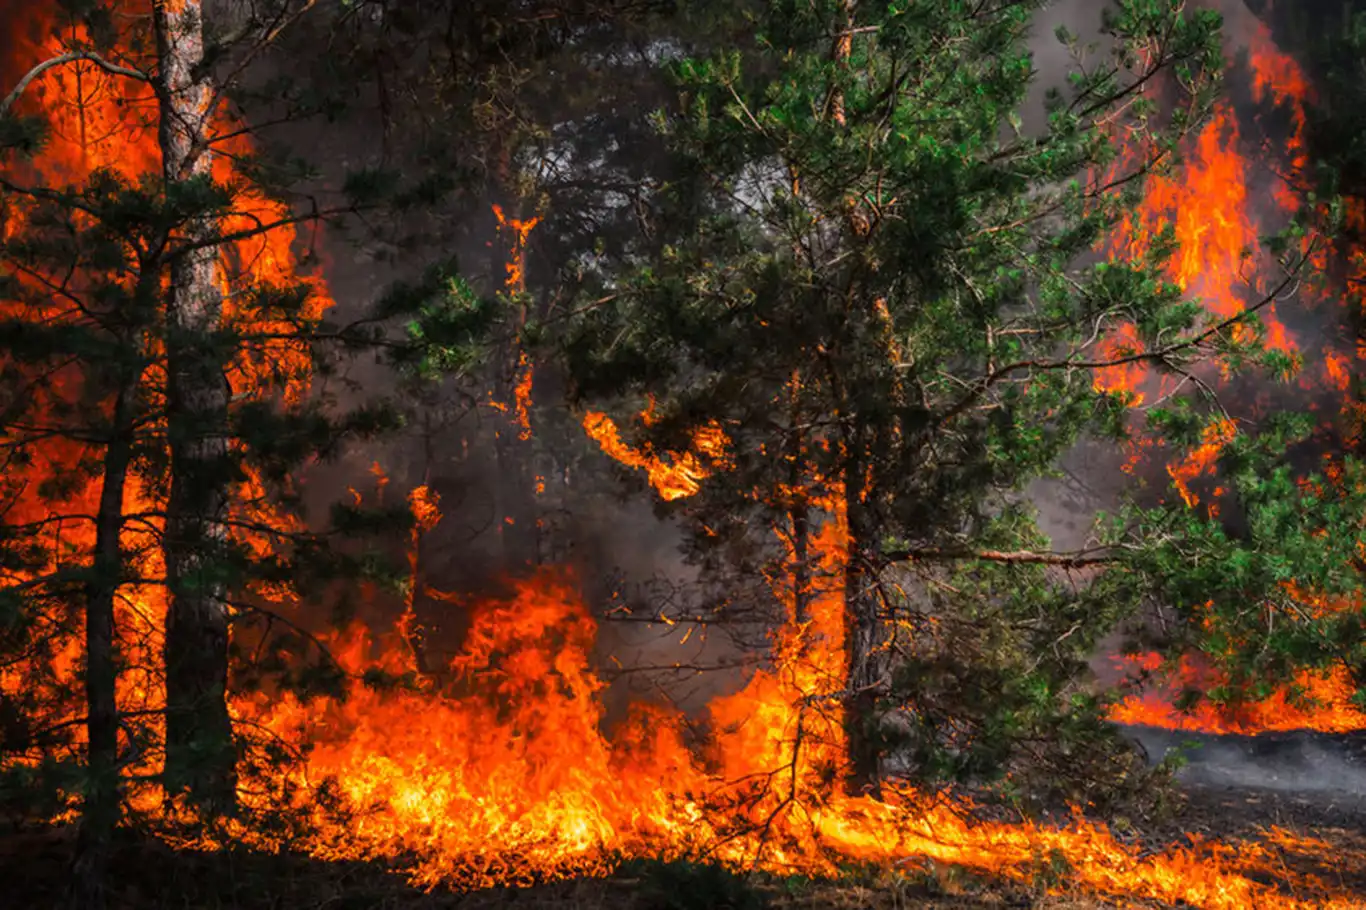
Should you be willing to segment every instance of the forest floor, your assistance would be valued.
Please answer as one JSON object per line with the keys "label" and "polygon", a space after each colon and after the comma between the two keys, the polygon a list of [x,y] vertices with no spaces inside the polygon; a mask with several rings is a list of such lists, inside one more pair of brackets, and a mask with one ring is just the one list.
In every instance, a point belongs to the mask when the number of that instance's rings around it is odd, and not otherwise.
{"label": "forest floor", "polygon": [[[704,876],[695,892],[679,878],[657,879],[649,864],[605,878],[584,878],[520,888],[428,892],[406,885],[400,877],[376,864],[325,862],[295,855],[272,856],[238,850],[215,853],[176,851],[155,840],[123,842],[115,858],[109,910],[468,910],[848,910],[1024,910],[1108,910],[1121,907],[1161,910],[1171,905],[1143,901],[1096,898],[1069,884],[1065,875],[1054,882],[1050,893],[955,867],[908,864],[899,872],[863,870],[832,881],[766,879],[729,884]],[[1332,885],[1339,896],[1359,894],[1366,909],[1366,796],[1341,798],[1322,788],[1299,794],[1268,789],[1200,785],[1190,789],[1187,807],[1160,828],[1144,831],[1143,842],[1150,847],[1197,838],[1266,844],[1272,826],[1289,833],[1272,848],[1285,875],[1265,871],[1255,876],[1273,887],[1309,874]],[[70,830],[37,831],[0,837],[0,906],[22,910],[59,906],[71,845]],[[1308,907],[1315,906],[1314,895],[1285,891]]]}
{"label": "forest floor", "polygon": [[[152,838],[122,840],[113,863],[109,910],[655,910],[1002,910],[1108,910],[1119,907],[1170,910],[1171,905],[1125,898],[1101,899],[1070,883],[1067,871],[1051,874],[1048,891],[953,866],[924,864],[911,858],[895,870],[862,868],[830,882],[759,876],[748,880],[696,867],[681,870],[648,863],[629,864],[612,876],[464,892],[419,890],[383,864],[323,861],[297,855],[268,855],[241,849],[210,853],[176,850]],[[1218,748],[1272,750],[1274,761],[1242,762],[1238,754],[1210,751],[1186,770],[1186,805],[1167,820],[1140,825],[1122,838],[1153,852],[1198,841],[1261,845],[1272,858],[1246,874],[1311,908],[1318,904],[1302,883],[1310,879],[1325,883],[1338,897],[1358,895],[1366,909],[1366,792],[1353,772],[1366,758],[1366,746],[1345,750],[1337,744],[1312,741],[1306,753],[1302,736],[1278,747],[1219,739]],[[0,910],[58,907],[68,874],[73,832],[69,828],[0,833]]]}

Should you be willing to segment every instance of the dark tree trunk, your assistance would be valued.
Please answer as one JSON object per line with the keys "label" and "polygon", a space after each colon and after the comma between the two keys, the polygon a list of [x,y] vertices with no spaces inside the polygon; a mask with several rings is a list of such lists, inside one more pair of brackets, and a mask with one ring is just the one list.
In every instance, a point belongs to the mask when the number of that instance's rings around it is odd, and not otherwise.
{"label": "dark tree trunk", "polygon": [[[536,563],[537,553],[535,530],[536,509],[528,488],[533,482],[526,467],[531,455],[530,447],[519,438],[519,430],[514,420],[503,421],[495,436],[495,462],[497,474],[495,496],[498,519],[498,533],[503,571],[516,574]],[[511,400],[510,393],[505,400]]]}
{"label": "dark tree trunk", "polygon": [[[167,310],[168,416],[172,476],[164,545],[170,599],[165,639],[167,705],[165,782],[171,791],[188,791],[195,802],[216,812],[228,811],[234,803],[236,758],[226,700],[228,657],[228,616],[217,551],[226,537],[221,519],[228,502],[227,386],[223,355],[213,338],[221,323],[222,301],[216,282],[216,221],[210,216],[195,216],[182,226],[171,251],[170,294]],[[157,89],[161,106],[159,135],[166,186],[210,177],[211,154],[206,140],[210,124],[211,86],[203,70],[204,45],[201,3],[190,0],[158,0],[153,4],[159,63]]]}
{"label": "dark tree trunk", "polygon": [[848,525],[848,551],[844,582],[845,604],[845,641],[847,668],[846,697],[844,704],[844,725],[848,746],[850,767],[846,782],[850,794],[876,793],[879,787],[880,749],[875,731],[877,724],[877,698],[881,677],[876,657],[880,636],[879,610],[875,576],[871,569],[869,544],[876,539],[858,495],[859,486],[850,483],[846,489],[846,514]]}
{"label": "dark tree trunk", "polygon": [[[881,629],[874,555],[878,529],[863,500],[867,484],[865,472],[871,460],[871,441],[866,428],[845,438],[845,504],[848,538],[844,585],[845,613],[846,695],[844,702],[844,727],[850,764],[845,786],[850,794],[878,793],[880,785],[880,745],[875,732],[878,724],[877,697],[881,676],[876,659]],[[847,73],[852,52],[858,0],[840,0],[831,57],[839,80]],[[841,84],[833,85],[827,103],[830,120],[841,126],[846,125],[846,101]]]}
{"label": "dark tree trunk", "polygon": [[123,521],[123,499],[131,457],[130,415],[136,380],[124,380],[115,404],[112,435],[106,452],[100,500],[96,520],[96,536],[90,576],[85,592],[85,622],[88,791],[85,795],[67,901],[72,910],[101,910],[105,905],[106,877],[113,837],[120,811],[120,787],[118,765],[119,714],[116,700],[115,625],[115,599],[125,571],[120,542]]}
{"label": "dark tree trunk", "polygon": [[881,758],[876,735],[878,671],[876,656],[878,641],[877,598],[873,581],[854,558],[854,538],[850,538],[851,559],[846,570],[844,620],[844,647],[848,663],[848,697],[844,705],[844,728],[850,752],[850,772],[848,776],[848,789],[853,795],[877,790]]}
{"label": "dark tree trunk", "polygon": [[[519,334],[510,337],[498,357],[500,384],[499,397],[507,410],[494,435],[497,478],[498,529],[504,572],[519,572],[536,564],[539,552],[536,524],[538,512],[530,469],[534,451],[530,443],[529,414],[525,413],[519,391],[522,381],[531,379],[533,367]],[[531,228],[521,217],[506,217],[499,211],[499,230],[508,237],[505,292],[520,295],[525,289],[525,242]],[[499,182],[503,188],[512,189],[510,148],[504,145],[499,154]],[[526,302],[518,301],[513,323],[520,334],[528,317]]]}
{"label": "dark tree trunk", "polygon": [[807,493],[807,485],[810,481],[807,472],[806,435],[801,429],[803,417],[799,403],[800,374],[794,372],[791,383],[789,419],[792,427],[789,444],[790,462],[788,483],[791,499],[788,510],[792,537],[792,577],[794,618],[799,625],[810,621],[811,584],[810,547],[810,506]]}
{"label": "dark tree trunk", "polygon": [[810,558],[810,531],[809,508],[804,499],[793,503],[789,510],[792,538],[792,574],[794,619],[799,624],[803,625],[810,621],[812,592]]}
{"label": "dark tree trunk", "polygon": [[[838,31],[835,37],[831,52],[831,58],[836,64],[841,76],[847,71],[853,45],[853,33],[857,0],[842,0],[840,8],[840,20],[837,24]],[[846,105],[842,88],[836,87],[831,90],[828,103],[830,117],[836,123],[842,126],[846,124]]]}

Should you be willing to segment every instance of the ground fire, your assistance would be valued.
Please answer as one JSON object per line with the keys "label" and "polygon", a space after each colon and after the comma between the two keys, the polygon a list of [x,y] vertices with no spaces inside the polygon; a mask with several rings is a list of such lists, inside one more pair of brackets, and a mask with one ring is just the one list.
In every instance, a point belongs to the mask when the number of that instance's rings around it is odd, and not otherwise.
{"label": "ground fire", "polygon": [[[622,857],[694,857],[782,874],[835,875],[848,864],[952,864],[1018,881],[1031,881],[1042,858],[1061,857],[1084,889],[1107,898],[1212,908],[1355,907],[1361,899],[1333,879],[1284,868],[1284,851],[1324,854],[1332,846],[1276,828],[1261,842],[1139,846],[1079,813],[1065,825],[1008,823],[973,818],[967,802],[890,781],[876,796],[845,794],[836,780],[849,744],[835,698],[848,674],[843,590],[833,583],[847,569],[847,526],[839,495],[817,504],[823,519],[810,535],[813,586],[800,611],[790,578],[769,579],[786,620],[771,632],[768,660],[736,691],[713,698],[700,719],[654,703],[634,704],[625,718],[609,723],[596,653],[600,621],[583,579],[567,566],[543,566],[507,581],[505,595],[465,595],[426,588],[416,555],[420,541],[446,518],[437,492],[421,484],[405,492],[415,520],[407,546],[410,577],[402,612],[385,628],[357,622],[320,636],[344,676],[344,693],[307,700],[274,691],[232,696],[229,711],[242,734],[284,743],[302,756],[271,781],[271,799],[291,788],[302,810],[319,782],[332,781],[344,812],[316,809],[302,849],[322,860],[386,860],[421,887],[482,888],[612,872]],[[1222,318],[1241,311],[1243,285],[1266,266],[1256,238],[1300,204],[1287,178],[1271,193],[1250,190],[1252,168],[1273,164],[1293,174],[1304,144],[1298,132],[1275,151],[1254,144],[1230,103],[1194,139],[1182,170],[1154,179],[1116,247],[1140,253],[1146,237],[1173,216],[1180,250],[1170,278]],[[91,58],[36,75],[21,102],[42,109],[58,127],[39,156],[22,166],[47,183],[79,183],[106,169],[131,183],[161,171],[154,98],[146,86]],[[144,754],[122,767],[129,802],[139,814],[171,816],[186,807],[167,800],[158,785],[166,692],[159,665],[167,607],[159,547],[166,491],[151,477],[129,483],[122,512],[153,517],[125,523],[119,541],[138,578],[120,586],[116,621],[123,662],[117,703]],[[1366,730],[1347,669],[1303,678],[1303,693],[1281,692],[1228,712],[1207,703],[1187,713],[1172,706],[1179,691],[1216,683],[1197,657],[1188,657],[1164,679],[1112,708],[1116,722],[1216,733]],[[300,251],[307,242],[281,202],[246,192],[223,227],[233,235],[215,275],[231,325],[238,287],[312,282],[311,316],[331,305],[324,279],[304,276]],[[585,435],[620,467],[642,473],[660,500],[685,500],[732,466],[733,441],[719,422],[697,426],[686,450],[662,452],[638,445],[603,412],[588,409],[577,418]],[[250,311],[253,351],[230,364],[229,385],[240,398],[308,395],[310,360],[288,331]],[[52,725],[76,724],[85,710],[59,695],[85,670],[79,622],[55,628],[48,662],[0,667],[0,691],[19,691],[28,674],[51,674]],[[46,527],[47,570],[92,557],[96,529],[83,518],[60,522],[35,487],[23,489],[4,521]],[[1258,101],[1279,105],[1299,130],[1309,81],[1263,30],[1257,34],[1248,60]],[[1218,491],[1204,492],[1219,451],[1239,430],[1232,420],[1217,425],[1192,452],[1134,452],[1134,462],[1160,456],[1187,506],[1217,506]],[[1304,359],[1304,383],[1340,390],[1361,350],[1313,349],[1273,305],[1262,313],[1271,348]],[[458,606],[469,618],[459,648],[439,674],[423,674],[413,644],[423,636],[413,610],[419,594]],[[533,360],[523,351],[514,359],[510,401],[486,400],[522,444],[534,442]],[[219,850],[234,842],[270,851],[300,844],[231,820],[217,830],[162,835],[177,848]],[[63,51],[46,21],[10,36],[3,72],[7,85]],[[218,142],[212,162],[218,180],[247,185],[252,151],[241,125],[224,113],[214,129],[242,137]],[[1132,391],[1134,407],[1174,392],[1136,363],[1105,369],[1097,384]],[[43,445],[24,469],[45,482],[90,455],[82,444],[60,439]],[[538,222],[494,212],[511,239],[505,290],[524,290],[524,252]],[[236,494],[241,523],[290,530],[293,519],[271,509],[250,477]],[[71,370],[54,376],[43,406],[58,411],[84,379]],[[7,312],[36,322],[75,319],[69,298],[53,293],[50,309]],[[100,489],[93,482],[62,501],[63,515],[94,514]],[[1116,657],[1128,670],[1159,671],[1157,654]],[[23,201],[5,203],[5,230],[19,230],[27,214]],[[364,683],[376,668],[414,684],[386,689]],[[140,381],[151,398],[167,395],[166,378],[150,370]],[[74,793],[49,821],[71,823],[80,808]],[[268,800],[244,781],[237,798],[248,809]],[[0,567],[0,586],[23,586],[32,579]],[[289,607],[288,586],[255,592]],[[22,752],[0,754],[16,766],[40,760]],[[271,538],[243,533],[247,545],[268,549]],[[1116,351],[1136,343],[1122,331],[1110,341]],[[643,427],[655,419],[652,401],[637,417]],[[358,483],[357,502],[378,496]]]}

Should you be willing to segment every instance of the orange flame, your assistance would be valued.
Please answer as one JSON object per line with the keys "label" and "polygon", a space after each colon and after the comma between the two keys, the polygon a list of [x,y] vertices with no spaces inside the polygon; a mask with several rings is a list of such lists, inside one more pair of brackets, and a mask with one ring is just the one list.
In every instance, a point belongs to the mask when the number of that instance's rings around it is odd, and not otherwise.
{"label": "orange flame", "polygon": [[[928,803],[913,791],[891,789],[882,801],[831,791],[831,769],[841,766],[844,744],[837,697],[844,673],[843,603],[838,582],[847,548],[844,523],[834,499],[812,542],[826,586],[818,586],[805,618],[796,616],[794,596],[781,577],[772,581],[788,610],[788,621],[775,633],[773,666],[755,674],[741,692],[714,700],[707,710],[713,734],[701,753],[690,747],[684,718],[660,706],[640,705],[609,735],[603,733],[602,682],[591,668],[596,626],[569,576],[553,569],[525,579],[507,599],[471,603],[472,625],[461,651],[449,664],[452,681],[438,698],[427,692],[382,692],[355,685],[346,700],[301,704],[291,699],[256,706],[255,716],[288,739],[319,743],[308,759],[307,778],[335,777],[349,804],[365,811],[349,829],[320,818],[326,834],[310,848],[326,858],[411,858],[413,880],[426,885],[453,882],[474,886],[609,870],[615,854],[679,856],[707,848],[715,860],[789,872],[829,875],[841,861],[894,862],[917,856],[1025,879],[1038,857],[1058,850],[1074,865],[1078,879],[1096,892],[1221,908],[1305,906],[1252,878],[1276,866],[1270,846],[1201,844],[1148,856],[1115,840],[1105,828],[1080,821],[1065,829],[969,822],[943,803]],[[333,651],[354,674],[368,667],[374,644],[361,628],[337,637]],[[1332,884],[1302,875],[1295,885],[1331,896]],[[1355,899],[1349,894],[1315,905],[1349,907]],[[392,664],[394,651],[377,655]]]}
{"label": "orange flame", "polygon": [[[830,785],[845,749],[836,696],[845,678],[842,576],[847,533],[836,496],[811,542],[822,570],[803,616],[797,615],[795,594],[781,577],[771,581],[789,616],[774,636],[772,661],[737,693],[718,699],[708,709],[713,735],[698,748],[684,718],[659,706],[641,705],[608,736],[601,697],[605,684],[592,669],[597,625],[568,573],[548,569],[520,582],[508,598],[466,602],[471,624],[445,685],[383,691],[363,685],[362,676],[375,662],[399,675],[411,669],[410,656],[398,642],[377,643],[360,625],[332,637],[333,655],[352,677],[346,698],[301,702],[291,696],[239,695],[232,705],[238,721],[267,728],[291,744],[317,744],[296,773],[301,784],[334,778],[356,824],[344,826],[319,812],[309,850],[318,857],[404,860],[419,883],[500,884],[608,868],[614,854],[676,856],[704,848],[721,861],[803,873],[833,873],[846,859],[893,863],[920,856],[1023,878],[1039,856],[1061,850],[1083,884],[1101,893],[1219,908],[1291,908],[1303,904],[1252,879],[1275,859],[1264,847],[1197,845],[1146,857],[1089,822],[1058,830],[1028,825],[976,824],[912,791],[890,789],[884,801],[844,795]],[[112,78],[79,65],[44,76],[37,97],[54,114],[80,99],[81,117],[59,117],[59,133],[41,166],[49,178],[77,179],[96,166],[112,167],[130,179],[159,172],[155,130],[136,113],[144,109]],[[697,430],[690,452],[659,456],[627,446],[606,415],[589,413],[584,428],[614,458],[645,473],[663,498],[695,494],[702,479],[724,465],[730,439],[718,424]],[[156,649],[164,611],[159,587],[128,585],[118,621],[133,670],[120,678],[120,706],[127,711],[161,704]],[[257,353],[233,363],[233,387],[254,394],[303,392],[307,384],[307,350],[287,342],[263,342]],[[293,229],[283,228],[241,243],[223,262],[225,287],[294,280]],[[88,560],[91,535],[72,520],[53,524],[51,558]],[[160,573],[154,530],[129,529],[123,542],[145,575]],[[435,495],[421,487],[409,499],[416,523],[412,546],[441,519]],[[40,477],[69,470],[83,450],[56,444],[39,452],[33,470]],[[275,203],[245,195],[234,218],[271,223],[281,215]],[[72,679],[80,660],[78,638],[68,638],[52,663],[56,672]],[[159,506],[149,490],[133,488],[125,505],[130,513]],[[51,506],[28,492],[14,514],[44,517]],[[267,834],[239,827],[229,831],[244,843],[278,847]],[[1296,888],[1341,895],[1332,883],[1299,876]],[[56,52],[51,41],[21,50],[36,61]],[[82,490],[70,510],[88,511],[90,491]],[[231,177],[231,157],[215,161],[219,178]],[[1355,906],[1356,898],[1345,894],[1319,906]],[[321,286],[309,306],[327,305]],[[520,287],[519,260],[508,281]],[[262,798],[243,789],[244,805]],[[0,686],[15,682],[11,667]],[[254,487],[242,499],[260,500]]]}
{"label": "orange flame", "polygon": [[1232,420],[1223,417],[1203,430],[1201,444],[1181,461],[1168,466],[1167,470],[1185,504],[1192,507],[1198,504],[1198,498],[1190,489],[1190,483],[1195,479],[1211,471],[1223,449],[1236,436],[1236,428]]}
{"label": "orange flame", "polygon": [[[539,222],[539,218],[523,219],[510,219],[505,216],[501,207],[495,204],[492,210],[498,222],[500,231],[508,227],[513,233],[511,252],[506,267],[505,289],[511,294],[521,293],[525,286],[525,245],[530,233]],[[519,428],[519,438],[524,441],[529,440],[531,436],[530,412],[534,374],[534,368],[524,350],[519,355],[513,387],[514,401],[514,420]]]}
{"label": "orange flame", "polygon": [[[1111,719],[1121,723],[1217,734],[1249,734],[1310,729],[1328,732],[1348,732],[1366,729],[1366,713],[1356,707],[1351,699],[1357,688],[1344,669],[1336,668],[1324,674],[1302,673],[1296,681],[1295,692],[1277,691],[1265,700],[1241,705],[1234,711],[1202,701],[1189,712],[1178,711],[1172,704],[1186,688],[1204,692],[1218,683],[1218,677],[1191,658],[1182,658],[1171,676],[1160,687],[1127,697],[1111,711]],[[1157,654],[1149,654],[1121,662],[1122,667],[1157,672],[1163,663]]]}
{"label": "orange flame", "polygon": [[[666,461],[649,452],[632,448],[622,440],[616,424],[603,412],[589,411],[584,415],[582,423],[585,431],[607,454],[625,466],[645,471],[651,486],[668,502],[693,495],[700,489],[699,482],[710,474],[713,469],[703,464],[702,458],[706,458],[714,467],[725,462],[729,438],[717,422],[712,423],[693,431],[693,448],[698,452],[669,453]],[[640,416],[648,427],[653,411],[647,410]]]}

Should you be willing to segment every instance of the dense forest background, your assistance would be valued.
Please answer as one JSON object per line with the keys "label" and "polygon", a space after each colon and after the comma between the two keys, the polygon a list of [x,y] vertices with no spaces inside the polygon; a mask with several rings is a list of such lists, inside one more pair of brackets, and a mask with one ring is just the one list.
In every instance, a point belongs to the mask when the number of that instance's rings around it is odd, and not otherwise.
{"label": "dense forest background", "polygon": [[[1364,730],[1360,433],[1363,20],[1354,4],[982,2],[527,0],[62,2],[0,9],[0,630],[0,795],[15,830],[77,830],[61,900],[101,908],[119,894],[119,843],[145,835],[176,848],[389,862],[422,887],[494,885],[604,871],[643,857],[812,876],[934,852],[950,830],[950,860],[1035,882],[1042,856],[1061,857],[1091,891],[1164,900],[1271,900],[1237,867],[1171,875],[1184,859],[1128,857],[1115,873],[1074,858],[1092,819],[1166,818],[1181,804],[1172,761],[1150,762],[1127,725],[1187,726],[1213,733]],[[692,866],[686,888],[732,887]]]}

